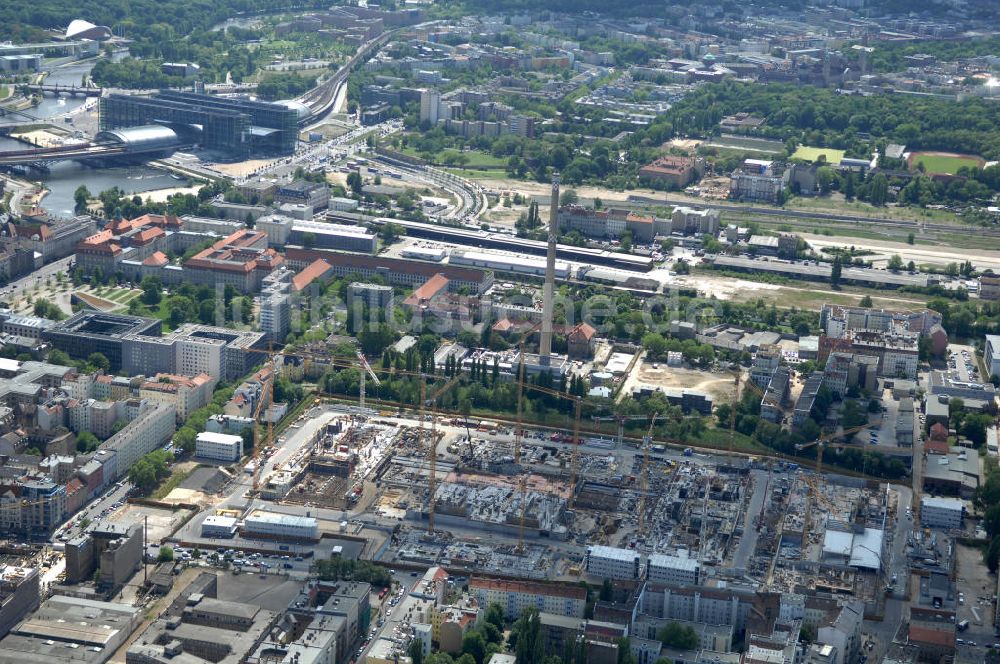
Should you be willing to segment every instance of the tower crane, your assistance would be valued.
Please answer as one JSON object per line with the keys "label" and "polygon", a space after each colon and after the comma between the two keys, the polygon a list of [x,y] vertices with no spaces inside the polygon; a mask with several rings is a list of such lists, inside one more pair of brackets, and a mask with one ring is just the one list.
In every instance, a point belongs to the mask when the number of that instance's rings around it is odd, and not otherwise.
{"label": "tower crane", "polygon": [[[436,431],[437,415],[437,405],[441,396],[456,385],[461,378],[461,374],[456,374],[438,389],[434,393],[430,400],[432,425],[431,430],[431,441],[428,448],[428,453],[430,461],[428,518],[428,534],[434,534],[434,523],[435,505],[434,498],[436,491],[436,475],[437,447],[438,439]],[[424,400],[426,396],[426,379],[422,382],[421,397],[421,406],[423,411]],[[421,413],[421,435],[423,431],[423,417]]]}
{"label": "tower crane", "polygon": [[613,421],[617,422],[617,447],[621,448],[623,440],[625,422],[628,421],[647,420],[648,416],[644,415],[624,416],[612,415],[614,416],[592,416],[590,419],[596,422]]}
{"label": "tower crane", "polygon": [[[846,437],[864,429],[868,428],[868,425],[863,425],[844,430],[840,433],[827,434],[807,443],[795,445],[796,451],[802,451],[815,447],[817,451],[815,472],[818,476],[822,474],[822,463],[823,453],[826,442],[838,437]],[[803,523],[803,539],[810,530],[812,504],[814,494],[823,499],[814,483],[806,482],[808,488]]]}
{"label": "tower crane", "polygon": [[356,356],[363,370],[360,375],[360,392],[359,405],[361,409],[365,409],[366,391],[366,374],[371,377],[376,386],[381,386],[380,380],[361,351],[357,350]]}
{"label": "tower crane", "polygon": [[[254,414],[253,430],[254,452],[254,469],[252,491],[255,495],[259,490],[264,462],[263,455],[263,447],[260,442],[259,420],[264,404],[271,401],[273,393],[273,385],[276,373],[275,363],[273,357],[269,362],[271,371],[264,383]],[[273,439],[273,423],[269,423],[268,430],[267,444],[270,445]]]}
{"label": "tower crane", "polygon": [[654,413],[650,421],[649,427],[646,434],[643,439],[643,461],[640,478],[640,497],[637,530],[637,534],[640,534],[645,524],[645,518],[648,487],[648,481],[650,458],[650,451],[652,444],[652,433],[659,413]]}

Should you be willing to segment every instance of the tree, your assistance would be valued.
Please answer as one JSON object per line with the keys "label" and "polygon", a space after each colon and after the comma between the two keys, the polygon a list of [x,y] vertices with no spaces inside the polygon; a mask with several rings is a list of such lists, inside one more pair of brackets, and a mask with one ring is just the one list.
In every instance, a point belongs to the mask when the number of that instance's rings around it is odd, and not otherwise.
{"label": "tree", "polygon": [[475,660],[476,664],[482,664],[486,654],[486,640],[481,631],[476,629],[470,629],[464,636],[462,642],[462,653],[471,655]]}
{"label": "tree", "polygon": [[363,187],[363,181],[361,175],[356,171],[347,174],[346,183],[356,197],[361,195]]}
{"label": "tree", "polygon": [[838,254],[834,259],[831,270],[830,281],[832,287],[839,288],[842,276],[842,266],[840,257]]}
{"label": "tree", "polygon": [[505,625],[505,621],[503,609],[501,605],[495,602],[489,604],[484,615],[485,622],[492,624],[498,628],[502,632]]}
{"label": "tree", "polygon": [[885,204],[888,196],[888,181],[884,174],[878,173],[873,177],[869,186],[869,191],[868,198],[870,203],[874,206],[881,206]]}
{"label": "tree", "polygon": [[911,245],[915,244],[915,237],[914,233],[910,232],[907,236],[907,243]]}
{"label": "tree", "polygon": [[602,586],[599,595],[599,599],[602,601],[611,601],[614,597],[614,592],[613,585],[610,579],[605,578],[602,583]]}
{"label": "tree", "polygon": [[423,664],[424,657],[423,646],[422,642],[418,639],[413,639],[408,649],[408,654],[411,658],[412,664]]}
{"label": "tree", "polygon": [[156,473],[154,467],[146,458],[142,458],[129,468],[129,481],[143,493],[147,492],[153,488],[156,484]]}
{"label": "tree", "polygon": [[76,442],[77,451],[84,454],[91,452],[97,449],[100,443],[96,436],[91,431],[82,431],[77,435]]}
{"label": "tree", "polygon": [[89,355],[87,359],[87,363],[105,372],[110,371],[110,362],[104,354],[99,352],[94,352]]}
{"label": "tree", "polygon": [[72,361],[68,354],[63,351],[58,349],[54,349],[48,354],[47,360],[49,363],[63,366],[71,366]]}
{"label": "tree", "polygon": [[141,298],[143,303],[152,306],[158,305],[162,298],[162,284],[158,278],[152,277],[147,277],[141,282],[140,286],[143,291]]}
{"label": "tree", "polygon": [[683,626],[675,622],[670,622],[659,630],[657,637],[665,646],[682,650],[692,650],[698,647],[700,641],[697,634],[694,629],[688,626]]}
{"label": "tree", "polygon": [[873,308],[873,301],[870,295],[866,295],[859,301],[859,307],[866,308]]}
{"label": "tree", "polygon": [[185,425],[178,430],[174,435],[173,440],[175,446],[187,452],[194,450],[198,432],[192,427]]}
{"label": "tree", "polygon": [[160,547],[158,555],[158,562],[168,562],[173,561],[174,557],[174,550],[169,546],[165,545]]}
{"label": "tree", "polygon": [[889,270],[894,271],[899,271],[903,269],[903,263],[902,259],[898,254],[894,254],[889,260],[887,266]]}
{"label": "tree", "polygon": [[577,192],[573,189],[567,189],[561,193],[559,203],[564,206],[577,204],[579,199]]}
{"label": "tree", "polygon": [[79,185],[74,192],[74,200],[75,202],[74,209],[77,214],[81,214],[86,212],[88,203],[92,197],[90,192],[85,185]]}

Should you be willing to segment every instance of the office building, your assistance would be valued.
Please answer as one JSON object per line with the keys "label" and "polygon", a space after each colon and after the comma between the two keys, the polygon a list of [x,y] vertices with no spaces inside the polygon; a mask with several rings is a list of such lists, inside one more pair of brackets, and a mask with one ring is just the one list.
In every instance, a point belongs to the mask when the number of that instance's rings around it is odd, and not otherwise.
{"label": "office building", "polygon": [[1000,375],[1000,335],[985,335],[984,356],[984,363],[991,378],[994,375]]}
{"label": "office building", "polygon": [[122,369],[122,352],[125,336],[133,334],[159,336],[161,332],[161,322],[155,319],[83,310],[41,332],[41,339],[49,343],[52,347],[66,352],[71,358],[85,360],[94,352],[102,353],[109,360],[111,372],[116,372]]}
{"label": "office building", "polygon": [[196,458],[227,463],[234,463],[243,457],[243,440],[242,436],[219,433],[213,433],[205,431],[198,434],[196,441]]}
{"label": "office building", "polygon": [[314,211],[325,209],[328,205],[330,197],[329,187],[325,184],[301,180],[296,180],[290,183],[282,185],[278,188],[274,198],[277,203],[286,203],[310,206]]}
{"label": "office building", "polygon": [[[921,496],[920,517],[921,525],[928,528],[950,529],[961,530],[965,509],[965,501],[955,498]],[[928,463],[933,463],[936,459],[931,459]]]}
{"label": "office building", "polygon": [[261,293],[257,299],[259,314],[260,329],[270,342],[283,343],[291,328],[291,299],[292,271],[282,268],[265,278]]}
{"label": "office building", "polygon": [[286,515],[256,510],[244,519],[244,529],[246,537],[259,537],[284,540],[318,540],[318,528],[316,519],[311,517]]}
{"label": "office building", "polygon": [[231,285],[243,293],[254,293],[259,291],[264,278],[284,263],[284,258],[273,249],[267,248],[267,234],[246,229],[234,233],[196,254],[183,264],[183,281],[199,285],[222,286]]}
{"label": "office building", "polygon": [[374,310],[391,311],[394,307],[394,289],[390,286],[371,283],[354,282],[348,285],[347,300],[348,307],[353,307],[357,302]]}
{"label": "office building", "polygon": [[6,565],[0,565],[0,634],[7,634],[11,628],[39,606],[39,570],[34,568]]}
{"label": "office building", "polygon": [[159,320],[154,334],[129,333],[119,340],[122,344],[123,370],[133,375],[177,374],[183,376],[195,376],[207,374],[222,381],[232,381],[245,376],[251,368],[266,359],[266,338],[264,333],[193,324],[186,324],[165,336],[159,336]]}
{"label": "office building", "polygon": [[632,580],[640,578],[641,566],[641,555],[634,550],[598,545],[588,547],[585,559],[585,568],[588,575],[604,579]]}
{"label": "office building", "polygon": [[201,530],[202,537],[213,538],[232,538],[236,533],[238,521],[235,517],[220,515],[208,515],[202,523]]}
{"label": "office building", "polygon": [[298,124],[302,110],[288,105],[255,101],[240,97],[226,97],[170,90],[162,90],[151,96],[113,94],[100,97],[100,131],[150,125],[162,122],[180,126],[201,127],[196,139],[204,148],[223,151],[234,158],[245,160],[252,155],[284,155],[293,153],[297,140]]}
{"label": "office building", "polygon": [[387,284],[415,288],[437,274],[442,274],[449,279],[449,289],[456,293],[467,288],[473,295],[481,295],[493,285],[493,271],[458,266],[433,264],[425,262],[359,254],[348,254],[322,250],[288,247],[284,253],[290,269],[301,269],[320,259],[328,262],[335,277],[353,276],[368,279],[377,275],[382,277]]}
{"label": "office building", "polygon": [[437,124],[440,116],[441,94],[439,91],[432,89],[422,90],[420,97],[420,123],[428,122],[432,127]]}

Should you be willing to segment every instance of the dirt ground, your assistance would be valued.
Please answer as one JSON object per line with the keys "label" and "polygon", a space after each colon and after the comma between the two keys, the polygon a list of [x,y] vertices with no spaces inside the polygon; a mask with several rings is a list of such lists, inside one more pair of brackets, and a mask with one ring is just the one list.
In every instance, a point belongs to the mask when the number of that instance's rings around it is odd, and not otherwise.
{"label": "dirt ground", "polygon": [[506,207],[501,204],[496,205],[488,210],[484,215],[485,220],[494,224],[513,227],[518,218],[522,213],[526,214],[528,209],[527,205],[515,205],[512,203],[510,207]]}
{"label": "dirt ground", "polygon": [[672,147],[694,152],[702,142],[701,140],[691,139],[682,139],[676,138],[664,144],[664,148],[670,148]]}
{"label": "dirt ground", "polygon": [[144,200],[149,199],[155,202],[165,202],[167,198],[175,194],[190,194],[197,195],[200,186],[194,186],[192,187],[178,187],[159,189],[141,193]]}
{"label": "dirt ground", "polygon": [[243,162],[227,164],[221,163],[216,163],[206,167],[232,177],[246,177],[259,168],[269,165],[279,160],[248,160]]}
{"label": "dirt ground", "polygon": [[158,543],[169,537],[182,523],[189,513],[189,510],[180,509],[176,511],[161,508],[132,504],[125,506],[111,517],[112,521],[129,525],[134,524],[141,524],[147,519],[148,528],[147,533],[147,538],[150,543]]}
{"label": "dirt ground", "polygon": [[658,368],[654,369],[651,363],[641,362],[629,377],[630,381],[658,386],[665,388],[672,388],[689,389],[706,393],[711,395],[717,403],[730,402],[735,398],[734,380],[731,375],[676,367],[667,367],[665,363],[658,363]]}

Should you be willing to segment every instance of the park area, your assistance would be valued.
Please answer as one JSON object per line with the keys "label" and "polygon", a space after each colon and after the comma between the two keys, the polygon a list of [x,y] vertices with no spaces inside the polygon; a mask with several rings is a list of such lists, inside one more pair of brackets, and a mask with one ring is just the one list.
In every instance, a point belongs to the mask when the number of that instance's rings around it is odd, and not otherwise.
{"label": "park area", "polygon": [[908,169],[916,170],[919,164],[923,164],[925,173],[955,175],[962,166],[973,168],[982,168],[986,162],[978,156],[938,152],[915,152],[910,155],[908,162]]}
{"label": "park area", "polygon": [[792,159],[797,159],[811,163],[819,161],[821,157],[825,157],[825,162],[832,165],[837,165],[842,161],[845,155],[845,151],[831,148],[821,148],[805,146],[799,146],[792,155]]}

